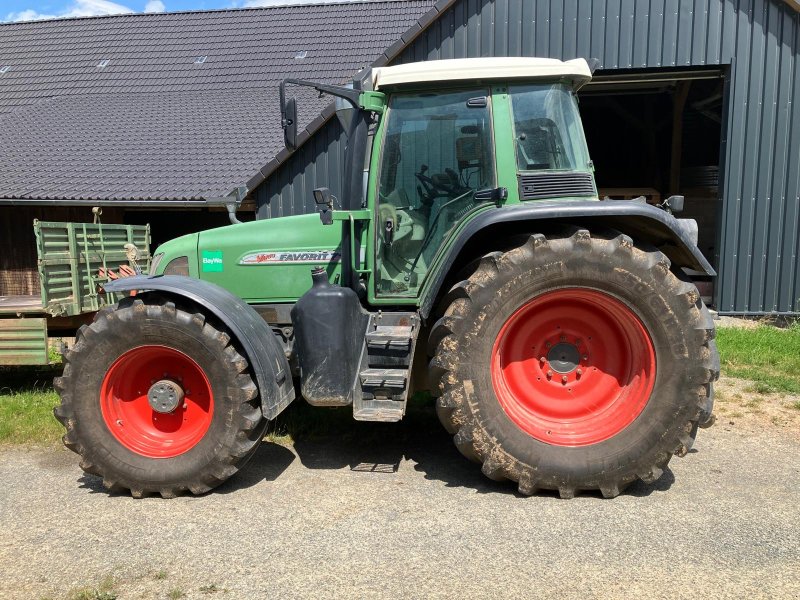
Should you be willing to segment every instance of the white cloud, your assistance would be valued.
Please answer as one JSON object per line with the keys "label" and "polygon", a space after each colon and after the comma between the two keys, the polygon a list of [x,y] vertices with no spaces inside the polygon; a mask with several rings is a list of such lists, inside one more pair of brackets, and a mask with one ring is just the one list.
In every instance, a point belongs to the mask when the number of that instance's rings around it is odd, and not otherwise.
{"label": "white cloud", "polygon": [[149,0],[146,4],[144,8],[144,13],[160,13],[166,10],[165,4],[160,0]]}
{"label": "white cloud", "polygon": [[[52,14],[42,13],[32,9],[9,13],[6,18],[7,21],[24,21],[71,17],[95,16],[117,14],[129,14],[134,12],[131,8],[108,0],[74,0],[61,12]],[[157,0],[148,4],[161,4],[163,9],[163,3]]]}

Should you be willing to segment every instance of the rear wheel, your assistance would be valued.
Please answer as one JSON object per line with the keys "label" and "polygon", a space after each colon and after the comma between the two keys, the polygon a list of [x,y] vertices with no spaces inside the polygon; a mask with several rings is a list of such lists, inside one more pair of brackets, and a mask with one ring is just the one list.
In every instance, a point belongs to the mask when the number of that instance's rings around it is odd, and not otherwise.
{"label": "rear wheel", "polygon": [[81,467],[87,472],[101,476],[108,490],[129,489],[135,498],[156,492],[167,498],[188,491],[197,494],[208,491],[235,474],[254,453],[267,426],[260,413],[256,387],[248,371],[248,363],[234,347],[227,333],[206,320],[204,313],[176,307],[174,303],[155,296],[124,299],[119,305],[102,310],[91,325],[80,330],[74,348],[67,354],[64,375],[55,382],[62,399],[54,414],[66,426],[65,445],[81,456]]}
{"label": "rear wheel", "polygon": [[685,455],[691,447],[698,427],[711,419],[712,384],[719,372],[713,323],[694,286],[671,271],[669,260],[659,251],[636,247],[627,236],[592,237],[587,230],[577,230],[563,237],[533,235],[516,248],[483,256],[466,279],[453,286],[445,300],[444,314],[431,331],[432,380],[440,382],[437,412],[463,454],[481,463],[483,472],[491,478],[517,480],[521,493],[532,494],[538,489],[557,489],[562,497],[571,497],[579,490],[600,490],[604,496],[612,497],[638,478],[650,483],[658,479],[673,454]]}

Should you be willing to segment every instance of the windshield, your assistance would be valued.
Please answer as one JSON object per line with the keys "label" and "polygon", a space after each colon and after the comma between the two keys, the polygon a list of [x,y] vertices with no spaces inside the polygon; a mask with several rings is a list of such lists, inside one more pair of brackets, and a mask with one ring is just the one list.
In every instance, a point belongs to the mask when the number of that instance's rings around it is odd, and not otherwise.
{"label": "windshield", "polygon": [[590,171],[590,161],[576,100],[569,86],[562,84],[542,84],[509,87],[513,114],[517,166],[519,171],[555,170]]}

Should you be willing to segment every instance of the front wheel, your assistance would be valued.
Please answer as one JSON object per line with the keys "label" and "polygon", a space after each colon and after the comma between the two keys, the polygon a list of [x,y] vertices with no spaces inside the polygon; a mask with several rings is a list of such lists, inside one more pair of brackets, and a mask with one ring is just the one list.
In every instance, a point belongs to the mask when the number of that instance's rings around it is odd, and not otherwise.
{"label": "front wheel", "polygon": [[235,349],[227,332],[208,321],[202,312],[182,307],[157,296],[129,298],[98,313],[93,323],[80,329],[75,345],[65,358],[64,374],[54,382],[62,400],[54,414],[67,429],[63,439],[66,446],[81,456],[80,466],[87,472],[101,476],[108,490],[129,489],[134,498],[156,493],[169,498],[186,491],[196,494],[207,492],[237,472],[254,453],[263,436],[266,423],[261,414],[256,386],[250,376],[247,361]]}
{"label": "front wheel", "polygon": [[659,478],[672,455],[685,455],[692,446],[698,426],[710,421],[712,385],[719,373],[713,323],[694,286],[672,271],[669,261],[660,251],[635,246],[627,235],[593,236],[583,229],[562,237],[534,235],[516,248],[483,256],[466,279],[455,285],[446,296],[444,314],[431,331],[432,380],[440,382],[437,412],[463,454],[481,463],[483,472],[492,479],[517,481],[521,492],[530,495],[538,489],[554,489],[567,499],[580,490],[600,490],[605,497],[613,497],[637,478],[649,483]]}

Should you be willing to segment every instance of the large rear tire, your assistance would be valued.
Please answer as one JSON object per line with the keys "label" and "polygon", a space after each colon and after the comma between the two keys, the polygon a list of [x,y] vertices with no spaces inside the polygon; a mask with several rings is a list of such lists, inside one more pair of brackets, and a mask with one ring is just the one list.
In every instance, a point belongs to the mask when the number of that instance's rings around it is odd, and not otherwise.
{"label": "large rear tire", "polygon": [[207,321],[202,311],[179,307],[164,298],[149,295],[127,299],[98,313],[91,325],[82,327],[70,352],[66,356],[63,376],[54,381],[62,403],[54,409],[56,417],[66,428],[63,444],[81,456],[81,469],[102,477],[104,486],[111,491],[128,489],[137,498],[156,492],[167,499],[187,491],[196,494],[207,492],[235,474],[255,452],[267,425],[260,412],[257,388],[249,374],[247,360],[235,349],[227,332]]}
{"label": "large rear tire", "polygon": [[672,455],[684,456],[693,444],[697,428],[711,422],[712,386],[719,372],[713,322],[694,285],[672,270],[669,259],[658,250],[635,246],[628,236],[616,234],[594,238],[587,230],[575,230],[562,236],[532,235],[515,248],[486,255],[449,292],[443,303],[443,315],[433,327],[430,339],[431,381],[438,384],[437,414],[463,454],[481,463],[484,474],[495,480],[509,479],[518,482],[520,492],[529,496],[539,489],[557,490],[562,498],[572,498],[579,490],[600,490],[604,497],[613,497],[638,478],[650,484],[659,478]]}

